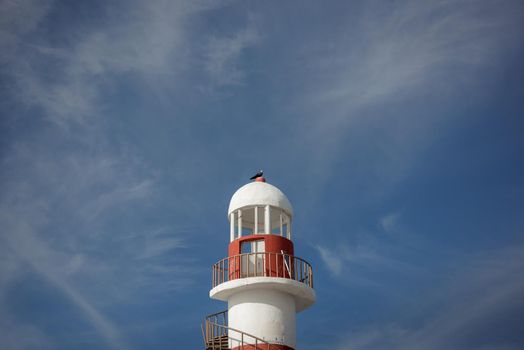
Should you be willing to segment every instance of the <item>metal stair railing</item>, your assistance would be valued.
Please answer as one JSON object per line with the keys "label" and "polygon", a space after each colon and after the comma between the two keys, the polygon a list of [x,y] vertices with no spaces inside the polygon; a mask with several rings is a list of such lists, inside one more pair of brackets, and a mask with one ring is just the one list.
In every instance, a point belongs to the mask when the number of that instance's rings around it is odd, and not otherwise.
{"label": "metal stair railing", "polygon": [[[239,334],[239,339],[231,339],[239,344],[235,346],[235,348],[255,350],[271,350],[271,344],[260,338],[232,327],[222,325],[207,321],[205,327],[205,341],[206,349],[219,350],[229,350],[229,339],[228,332],[232,331]],[[226,346],[223,341],[228,341]],[[253,342],[246,342],[251,339]]]}
{"label": "metal stair railing", "polygon": [[[210,350],[230,350],[229,345],[230,341],[229,337],[229,333],[238,333],[238,337],[232,338],[231,340],[236,343],[235,348],[254,350],[271,350],[271,344],[260,338],[227,325],[227,310],[222,312],[217,313],[207,316],[204,323],[201,327],[204,339],[205,349]],[[220,324],[213,321],[218,321],[223,320],[226,324]]]}

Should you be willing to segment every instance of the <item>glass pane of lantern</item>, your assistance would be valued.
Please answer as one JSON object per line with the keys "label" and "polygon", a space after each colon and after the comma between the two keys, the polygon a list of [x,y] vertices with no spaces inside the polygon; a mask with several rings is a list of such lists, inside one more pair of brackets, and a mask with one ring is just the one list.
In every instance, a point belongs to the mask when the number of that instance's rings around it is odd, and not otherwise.
{"label": "glass pane of lantern", "polygon": [[242,208],[242,236],[251,235],[253,234],[254,230],[254,207],[250,207],[246,208]]}
{"label": "glass pane of lantern", "polygon": [[288,238],[289,236],[289,217],[284,213],[282,213],[282,234],[283,236]]}
{"label": "glass pane of lantern", "polygon": [[253,233],[253,229],[248,227],[243,226],[242,229],[242,236],[252,235]]}
{"label": "glass pane of lantern", "polygon": [[281,210],[274,207],[270,207],[270,232],[271,234],[280,235],[280,216]]}

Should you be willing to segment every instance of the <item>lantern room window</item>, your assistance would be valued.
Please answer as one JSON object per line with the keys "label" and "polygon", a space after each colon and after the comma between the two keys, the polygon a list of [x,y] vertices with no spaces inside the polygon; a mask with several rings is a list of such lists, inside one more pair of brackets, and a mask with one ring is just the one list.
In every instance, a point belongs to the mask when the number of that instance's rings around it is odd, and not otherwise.
{"label": "lantern room window", "polygon": [[264,206],[250,206],[235,210],[230,215],[230,229],[231,241],[247,235],[268,234],[273,234],[282,236],[291,239],[291,217],[282,209],[268,205]]}

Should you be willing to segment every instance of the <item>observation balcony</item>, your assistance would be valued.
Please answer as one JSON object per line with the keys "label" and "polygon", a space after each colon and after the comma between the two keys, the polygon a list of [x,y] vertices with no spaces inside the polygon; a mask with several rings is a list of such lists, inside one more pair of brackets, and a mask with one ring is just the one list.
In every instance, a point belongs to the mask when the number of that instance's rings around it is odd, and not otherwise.
{"label": "observation balcony", "polygon": [[225,258],[214,264],[212,270],[212,289],[223,283],[239,279],[254,277],[267,277],[288,279],[302,283],[313,289],[313,271],[311,265],[306,261],[300,258],[288,254],[264,252],[249,253],[241,254]]}
{"label": "observation balcony", "polygon": [[224,301],[228,301],[233,294],[242,290],[267,289],[283,292],[294,296],[297,312],[304,310],[312,305],[316,299],[316,294],[313,288],[313,271],[311,265],[304,260],[295,256],[283,253],[260,252],[235,255],[225,258],[213,265],[212,278],[212,288],[209,294],[211,298]]}

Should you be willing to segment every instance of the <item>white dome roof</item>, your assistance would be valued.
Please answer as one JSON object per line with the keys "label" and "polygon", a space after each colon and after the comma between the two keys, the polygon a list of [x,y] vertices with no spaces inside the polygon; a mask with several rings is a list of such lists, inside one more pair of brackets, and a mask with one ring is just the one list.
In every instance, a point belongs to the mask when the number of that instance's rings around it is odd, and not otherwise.
{"label": "white dome roof", "polygon": [[228,211],[228,215],[236,210],[248,206],[261,205],[269,205],[283,209],[288,215],[293,216],[293,209],[288,199],[284,193],[276,187],[268,183],[255,181],[247,184],[238,189],[234,194],[231,199]]}

